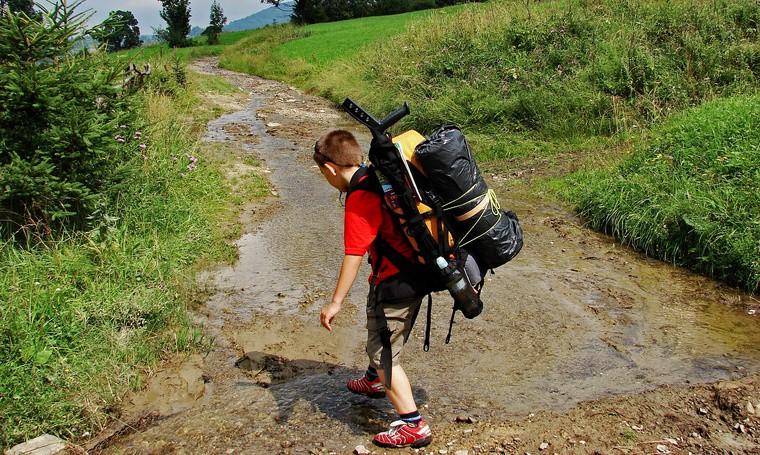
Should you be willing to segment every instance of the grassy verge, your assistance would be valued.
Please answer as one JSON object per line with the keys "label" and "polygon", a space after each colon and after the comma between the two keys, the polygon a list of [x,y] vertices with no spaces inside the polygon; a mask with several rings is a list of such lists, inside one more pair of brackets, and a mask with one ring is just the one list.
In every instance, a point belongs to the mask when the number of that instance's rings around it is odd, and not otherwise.
{"label": "grassy verge", "polygon": [[621,165],[613,169],[580,172],[560,184],[561,191],[577,205],[579,211],[593,227],[622,239],[627,243],[651,256],[674,262],[755,292],[760,291],[760,96],[719,99],[674,116],[664,124],[654,129],[651,141],[645,142]]}
{"label": "grassy verge", "polygon": [[[225,177],[226,163],[200,147],[199,138],[208,120],[220,112],[203,101],[206,93],[232,93],[234,89],[220,79],[191,75],[187,89],[177,88],[174,95],[151,91],[143,97],[144,108],[140,125],[125,125],[125,131],[140,131],[124,145],[137,151],[132,163],[137,169],[136,177],[118,190],[117,208],[92,231],[76,234],[35,249],[21,249],[10,244],[0,246],[0,367],[0,446],[8,446],[26,438],[48,433],[77,440],[84,432],[102,425],[126,389],[141,387],[145,369],[169,353],[198,348],[204,344],[201,332],[190,325],[185,310],[193,302],[194,272],[199,262],[231,260],[236,250],[225,241],[230,232],[236,205],[264,191],[267,182],[254,175],[246,177],[246,185],[234,185],[238,194],[231,194],[232,185]],[[196,167],[190,171],[191,156],[198,159]],[[147,145],[142,153],[138,143]]]}

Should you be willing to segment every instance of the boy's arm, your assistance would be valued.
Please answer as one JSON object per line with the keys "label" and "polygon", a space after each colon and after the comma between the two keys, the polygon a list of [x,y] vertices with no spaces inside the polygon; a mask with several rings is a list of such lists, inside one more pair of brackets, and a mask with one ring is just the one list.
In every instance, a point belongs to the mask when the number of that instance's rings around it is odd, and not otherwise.
{"label": "boy's arm", "polygon": [[328,331],[332,332],[331,323],[335,316],[340,311],[343,302],[351,287],[359,271],[364,256],[352,255],[345,255],[341,267],[337,283],[330,303],[326,304],[323,308],[320,314],[320,322]]}

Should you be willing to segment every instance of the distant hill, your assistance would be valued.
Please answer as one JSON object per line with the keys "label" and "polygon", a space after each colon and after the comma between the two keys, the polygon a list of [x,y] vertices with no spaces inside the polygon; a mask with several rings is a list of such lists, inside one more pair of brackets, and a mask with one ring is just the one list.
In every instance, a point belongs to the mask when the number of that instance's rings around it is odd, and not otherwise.
{"label": "distant hill", "polygon": [[253,14],[247,17],[231,22],[224,27],[224,32],[235,31],[249,30],[263,27],[267,25],[289,22],[291,12],[290,3],[282,3],[280,8],[270,7]]}

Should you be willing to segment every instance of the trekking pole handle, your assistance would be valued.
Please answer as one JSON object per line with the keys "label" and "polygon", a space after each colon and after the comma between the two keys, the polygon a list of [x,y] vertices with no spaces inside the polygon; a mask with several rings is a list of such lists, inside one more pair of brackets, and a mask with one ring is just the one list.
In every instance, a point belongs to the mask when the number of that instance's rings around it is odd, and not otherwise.
{"label": "trekking pole handle", "polygon": [[385,132],[402,118],[410,113],[409,107],[406,102],[399,108],[380,121],[370,114],[350,98],[346,98],[342,104],[345,111],[353,118],[367,127],[375,138],[382,136]]}
{"label": "trekking pole handle", "polygon": [[404,102],[402,106],[388,115],[380,124],[380,131],[384,132],[404,117],[410,113],[410,110],[407,102]]}

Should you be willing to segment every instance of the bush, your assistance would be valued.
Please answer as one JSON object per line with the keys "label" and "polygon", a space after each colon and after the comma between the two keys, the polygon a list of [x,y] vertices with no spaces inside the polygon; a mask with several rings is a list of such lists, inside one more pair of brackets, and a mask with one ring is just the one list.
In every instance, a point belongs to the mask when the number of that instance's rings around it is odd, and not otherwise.
{"label": "bush", "polygon": [[760,96],[718,100],[675,116],[652,133],[654,139],[640,148],[620,168],[578,174],[568,185],[570,197],[593,228],[607,232],[649,255],[673,262],[742,287],[751,292],[760,291],[760,166]]}
{"label": "bush", "polygon": [[0,18],[0,142],[0,234],[4,238],[18,234],[39,235],[63,228],[85,226],[92,215],[106,204],[109,187],[124,177],[126,168],[121,164],[131,155],[124,138],[130,135],[121,125],[132,126],[134,119],[129,97],[122,94],[120,84],[122,73],[115,65],[99,55],[74,54],[72,48],[83,29],[83,16],[74,12],[78,3],[68,7],[62,2],[43,12],[40,19],[30,19],[24,15],[6,14]]}

